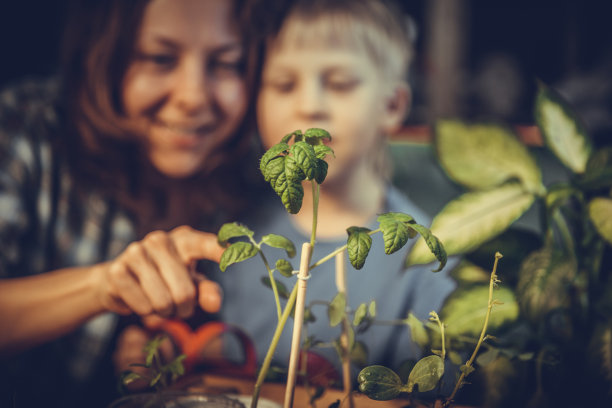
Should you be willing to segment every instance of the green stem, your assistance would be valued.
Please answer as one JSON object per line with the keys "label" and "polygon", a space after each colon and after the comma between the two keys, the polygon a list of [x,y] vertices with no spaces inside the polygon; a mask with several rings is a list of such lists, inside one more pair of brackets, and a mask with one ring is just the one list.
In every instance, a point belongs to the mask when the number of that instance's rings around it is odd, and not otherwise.
{"label": "green stem", "polygon": [[272,269],[271,269],[267,260],[262,250],[258,251],[267,270],[269,275],[270,283],[271,287],[273,291],[276,305],[277,313],[277,317],[280,322],[282,311],[278,289],[274,278]]}
{"label": "green stem", "polygon": [[277,325],[270,345],[258,375],[254,389],[253,396],[251,404],[251,408],[256,408],[261,388],[264,382],[277,346],[286,323],[293,309],[297,295],[298,282],[297,281],[293,288],[282,315]]}
{"label": "green stem", "polygon": [[488,305],[484,323],[478,342],[469,360],[464,366],[468,369],[463,370],[459,379],[456,384],[452,393],[443,406],[448,406],[454,398],[459,389],[463,383],[463,381],[468,374],[471,367],[485,338],[491,311],[495,303],[493,299],[493,289],[498,281],[496,272],[499,259],[503,256],[498,251],[495,255],[494,267],[490,277],[489,292]]}
{"label": "green stem", "polygon": [[318,217],[319,190],[319,185],[314,179],[311,182],[312,189],[313,203],[313,208],[312,229],[311,234],[310,245],[314,248],[316,238],[316,234]]}
{"label": "green stem", "polygon": [[558,228],[562,240],[568,252],[575,258],[575,247],[573,239],[567,223],[565,219],[559,210],[554,210],[552,216],[553,220]]}

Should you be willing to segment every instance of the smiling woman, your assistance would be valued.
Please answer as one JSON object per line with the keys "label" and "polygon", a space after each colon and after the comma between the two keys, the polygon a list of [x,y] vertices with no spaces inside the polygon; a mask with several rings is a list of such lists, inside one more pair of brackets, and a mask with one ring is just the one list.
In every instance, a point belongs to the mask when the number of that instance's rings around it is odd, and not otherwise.
{"label": "smiling woman", "polygon": [[209,231],[238,214],[251,193],[250,168],[258,164],[250,161],[249,78],[253,65],[240,21],[241,0],[184,0],[76,0],[66,31],[61,78],[20,84],[0,92],[0,360],[0,406],[89,406],[104,405],[114,397],[115,383],[110,365],[113,340],[119,328],[117,315],[133,315],[151,321],[157,316],[187,318],[197,311],[208,313],[217,311],[221,302],[219,287],[196,270],[196,261],[203,259],[217,261],[222,251]]}

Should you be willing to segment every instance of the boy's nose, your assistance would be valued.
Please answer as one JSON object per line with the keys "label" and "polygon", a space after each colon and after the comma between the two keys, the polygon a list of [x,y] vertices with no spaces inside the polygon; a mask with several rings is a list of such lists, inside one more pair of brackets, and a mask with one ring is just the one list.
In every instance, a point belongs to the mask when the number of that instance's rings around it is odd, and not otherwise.
{"label": "boy's nose", "polygon": [[205,108],[210,102],[211,84],[206,74],[206,71],[202,63],[194,62],[185,62],[183,67],[177,73],[177,78],[175,83],[174,96],[177,104],[180,108],[188,113],[193,113]]}
{"label": "boy's nose", "polygon": [[318,83],[310,82],[302,85],[299,93],[298,94],[298,99],[296,105],[298,114],[309,119],[319,119],[323,117],[327,114],[325,93],[323,88]]}

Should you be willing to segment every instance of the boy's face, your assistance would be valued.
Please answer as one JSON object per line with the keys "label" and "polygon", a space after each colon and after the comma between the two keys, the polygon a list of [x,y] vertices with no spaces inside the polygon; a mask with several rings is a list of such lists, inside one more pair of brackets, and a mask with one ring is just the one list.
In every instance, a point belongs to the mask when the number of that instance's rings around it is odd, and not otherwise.
{"label": "boy's face", "polygon": [[332,46],[321,43],[300,45],[288,44],[278,47],[270,47],[265,58],[262,79],[262,84],[257,101],[257,120],[263,143],[267,149],[277,143],[286,134],[295,130],[304,130],[314,127],[323,128],[332,134],[331,146],[337,158],[329,158],[328,181],[350,175],[353,170],[371,155],[377,154],[384,132],[401,120],[402,115],[391,112],[389,88],[380,71],[365,51],[345,46]]}

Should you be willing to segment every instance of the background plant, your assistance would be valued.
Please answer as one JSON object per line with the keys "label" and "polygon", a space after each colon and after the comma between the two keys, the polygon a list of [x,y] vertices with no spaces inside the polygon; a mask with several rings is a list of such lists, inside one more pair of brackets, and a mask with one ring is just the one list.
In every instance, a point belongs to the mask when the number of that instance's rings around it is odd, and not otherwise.
{"label": "background plant", "polygon": [[[509,282],[520,309],[520,318],[506,337],[506,351],[514,349],[514,363],[505,353],[488,355],[489,366],[500,366],[486,375],[489,383],[518,383],[523,395],[535,406],[556,406],[609,400],[612,383],[612,285],[610,278],[610,245],[612,241],[612,145],[594,146],[581,121],[563,98],[545,84],[539,84],[535,105],[535,121],[543,138],[544,147],[528,148],[520,143],[510,128],[492,123],[468,123],[458,120],[441,120],[435,126],[435,146],[437,159],[449,177],[467,191],[448,203],[433,220],[431,231],[442,240],[448,253],[465,255],[464,269],[455,272],[461,283],[460,292],[467,285],[482,282],[484,278],[478,267],[482,258],[493,247],[509,255],[516,267],[509,270]],[[543,171],[534,153],[549,155],[557,159],[567,170],[566,180],[548,185],[543,184]],[[539,225],[529,230],[516,228],[516,221],[533,207],[539,210]],[[407,261],[407,265],[426,263],[431,260],[424,243],[417,242]],[[530,355],[535,357],[526,363],[519,363]],[[490,398],[504,399],[503,392]],[[527,379],[533,388],[519,378]]]}

